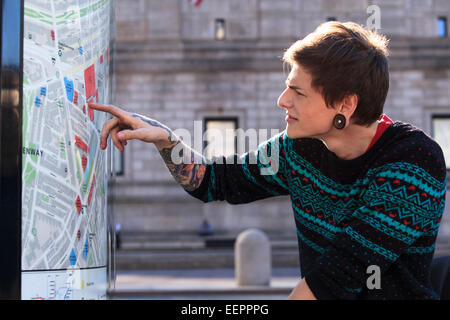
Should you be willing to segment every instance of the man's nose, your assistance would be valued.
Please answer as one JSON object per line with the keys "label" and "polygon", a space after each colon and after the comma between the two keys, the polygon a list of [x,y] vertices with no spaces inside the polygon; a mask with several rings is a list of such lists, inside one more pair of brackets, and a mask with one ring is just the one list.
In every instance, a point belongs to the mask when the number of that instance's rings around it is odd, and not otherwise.
{"label": "man's nose", "polygon": [[278,99],[277,104],[280,107],[286,109],[292,107],[292,102],[288,94],[288,89],[290,88],[286,88],[281,94]]}

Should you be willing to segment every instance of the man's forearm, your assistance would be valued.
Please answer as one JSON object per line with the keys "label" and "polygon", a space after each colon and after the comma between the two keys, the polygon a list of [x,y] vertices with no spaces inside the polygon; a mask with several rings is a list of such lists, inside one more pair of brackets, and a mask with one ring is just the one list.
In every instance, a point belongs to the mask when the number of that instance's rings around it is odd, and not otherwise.
{"label": "man's forearm", "polygon": [[[186,145],[177,137],[173,133],[169,133],[168,141],[155,144],[165,163],[175,180],[187,191],[192,191],[198,188],[203,180],[206,169],[206,159],[201,155]],[[199,159],[196,164],[195,158]]]}
{"label": "man's forearm", "polygon": [[[206,162],[205,158],[183,143],[181,139],[174,134],[169,128],[158,121],[149,118],[139,114],[133,113],[133,116],[138,118],[152,126],[163,129],[167,133],[166,137],[159,141],[154,143],[161,155],[165,163],[175,180],[187,191],[193,191],[200,185],[203,179],[206,168]],[[195,163],[194,158],[200,159]]]}

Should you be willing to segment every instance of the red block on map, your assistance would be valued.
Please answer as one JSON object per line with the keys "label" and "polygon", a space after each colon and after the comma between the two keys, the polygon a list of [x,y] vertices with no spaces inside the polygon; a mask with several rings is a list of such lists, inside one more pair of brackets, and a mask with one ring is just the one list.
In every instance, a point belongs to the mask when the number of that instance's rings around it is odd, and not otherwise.
{"label": "red block on map", "polygon": [[87,163],[87,157],[84,155],[82,155],[81,164],[82,162],[83,171],[87,170],[86,169]]}
{"label": "red block on map", "polygon": [[88,199],[88,204],[89,206],[91,201],[93,189],[95,182],[95,175],[94,173],[93,178],[91,185],[89,194]]}
{"label": "red block on map", "polygon": [[78,105],[78,101],[77,100],[78,96],[78,92],[76,91],[74,92],[73,103],[77,105]]}
{"label": "red block on map", "polygon": [[89,117],[91,121],[94,121],[94,110],[92,109],[88,106],[88,111]]}
{"label": "red block on map", "polygon": [[95,82],[95,69],[94,64],[93,64],[84,71],[85,84],[86,98],[88,99],[91,97],[95,96],[96,89]]}
{"label": "red block on map", "polygon": [[86,114],[86,105],[83,105],[83,113]]}
{"label": "red block on map", "polygon": [[81,149],[87,153],[89,153],[89,147],[77,136],[75,136],[75,145],[79,147]]}
{"label": "red block on map", "polygon": [[78,214],[80,214],[82,207],[81,201],[79,196],[77,196],[76,202],[76,206]]}
{"label": "red block on map", "polygon": [[78,230],[77,235],[77,239],[80,240],[81,236],[81,234],[80,230]]}
{"label": "red block on map", "polygon": [[103,55],[101,55],[100,58],[100,63],[103,63]]}

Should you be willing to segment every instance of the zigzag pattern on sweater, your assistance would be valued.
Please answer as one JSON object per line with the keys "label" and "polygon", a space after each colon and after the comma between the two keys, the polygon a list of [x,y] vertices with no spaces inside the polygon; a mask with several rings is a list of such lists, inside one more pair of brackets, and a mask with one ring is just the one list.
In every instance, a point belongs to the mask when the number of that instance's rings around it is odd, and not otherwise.
{"label": "zigzag pattern on sweater", "polygon": [[365,207],[361,207],[355,212],[355,216],[362,220],[364,219],[368,219],[371,217],[381,223],[400,232],[406,234],[410,238],[417,238],[425,233],[414,229],[400,222],[395,220],[387,215],[383,212],[379,212]]}
{"label": "zigzag pattern on sweater", "polygon": [[[319,234],[330,240],[335,239],[337,234],[344,232],[366,247],[384,256],[388,259],[393,261],[398,257],[388,250],[369,241],[350,227],[342,228],[335,226],[346,220],[356,218],[387,235],[410,245],[421,235],[435,235],[438,229],[445,204],[445,199],[441,199],[445,192],[446,181],[438,181],[423,169],[411,163],[391,163],[369,170],[363,178],[357,179],[355,183],[346,185],[337,183],[323,174],[299,154],[293,150],[293,139],[286,139],[285,145],[287,172],[295,218],[302,226]],[[406,252],[421,254],[431,249],[411,249]],[[305,244],[312,247],[314,242],[308,239]],[[313,247],[317,251],[317,243]]]}
{"label": "zigzag pattern on sweater", "polygon": [[[291,181],[291,185],[295,186],[292,190],[291,195],[296,207],[301,207],[309,213],[313,212],[323,216],[325,220],[331,216],[334,222],[339,223],[346,218],[350,218],[353,213],[357,208],[361,207],[361,203],[366,203],[373,207],[380,205],[384,206],[384,212],[388,212],[397,211],[398,219],[412,218],[411,225],[420,225],[420,229],[429,228],[427,229],[437,230],[439,226],[439,222],[435,220],[442,214],[445,205],[444,201],[436,202],[433,203],[429,198],[421,202],[420,195],[416,193],[408,195],[406,190],[406,186],[395,187],[391,187],[390,182],[385,182],[379,191],[375,182],[368,186],[369,190],[365,190],[362,195],[362,201],[352,198],[348,198],[346,202],[341,198],[337,198],[334,202],[330,197],[323,195],[309,183],[303,184],[302,179],[296,178]],[[438,212],[434,216],[429,212]]]}
{"label": "zigzag pattern on sweater", "polygon": [[[443,211],[443,206],[440,205],[439,213],[434,214],[430,211],[426,211],[431,209],[426,209],[430,207],[428,201],[418,205],[400,198],[393,194],[382,193],[370,190],[367,190],[364,194],[363,199],[367,201],[371,207],[382,207],[381,212],[392,212],[393,215],[398,215],[399,220],[411,219],[411,221],[405,223],[414,226],[418,225],[422,229],[427,229],[423,231],[427,231],[430,229],[437,229],[439,225],[441,216]],[[443,204],[444,200],[440,202]]]}
{"label": "zigzag pattern on sweater", "polygon": [[339,184],[324,175],[309,162],[293,149],[293,139],[285,139],[286,143],[284,145],[286,149],[287,157],[287,161],[297,174],[308,178],[312,180],[322,189],[328,193],[343,197],[349,196],[353,195],[364,188],[368,182],[376,177],[386,177],[398,179],[416,186],[423,191],[435,197],[441,197],[446,191],[446,180],[440,182],[423,169],[416,165],[406,162],[397,162],[391,163],[370,169],[363,179],[358,179],[352,184]]}
{"label": "zigzag pattern on sweater", "polygon": [[421,201],[421,193],[415,192],[408,195],[407,186],[401,185],[395,187],[391,181],[387,181],[379,185],[374,181],[371,182],[361,196],[364,200],[367,194],[368,199],[372,196],[376,197],[377,194],[386,196],[391,199],[392,203],[401,202],[400,205],[406,205],[411,206],[409,211],[417,211],[418,214],[430,217],[429,211],[435,212],[433,217],[435,218],[441,214],[440,209],[443,209],[442,202],[435,198],[430,198],[426,192],[424,195],[425,200]]}
{"label": "zigzag pattern on sweater", "polygon": [[327,230],[332,233],[341,233],[345,230],[343,228],[339,227],[327,222],[327,221],[315,217],[309,213],[307,213],[299,208],[297,206],[293,205],[294,214],[297,221],[301,222],[302,219],[310,221],[312,224],[320,226],[322,228]]}
{"label": "zigzag pattern on sweater", "polygon": [[296,187],[292,189],[291,196],[297,207],[301,207],[309,213],[313,212],[324,217],[324,219],[332,218],[338,224],[346,218],[349,218],[354,211],[358,208],[359,204],[355,199],[351,198],[346,202],[343,199],[339,198],[334,201],[329,197],[321,194],[319,190],[314,190],[312,185],[302,186],[301,182],[297,180],[292,180],[291,184]]}
{"label": "zigzag pattern on sweater", "polygon": [[414,164],[406,162],[394,162],[369,170],[367,174],[367,179],[374,177],[372,176],[395,178],[393,179],[399,179],[417,186],[422,190],[430,194],[435,197],[441,197],[446,191],[446,178],[442,181],[437,180],[422,168]]}
{"label": "zigzag pattern on sweater", "polygon": [[330,240],[335,239],[337,235],[344,232],[344,228],[336,227],[331,224],[324,221],[320,219],[315,218],[308,214],[307,214],[302,210],[298,208],[294,208],[294,216],[297,222],[298,222],[307,228],[316,232],[320,234]]}
{"label": "zigzag pattern on sweater", "polygon": [[[294,171],[296,175],[308,178],[321,189],[328,193],[341,197],[345,197],[357,194],[360,190],[359,186],[360,182],[358,181],[353,184],[346,185],[337,183],[324,175],[309,162],[293,150],[293,139],[287,139],[286,145],[286,158],[288,166]],[[287,170],[287,175],[292,177],[293,172]]]}
{"label": "zigzag pattern on sweater", "polygon": [[320,227],[317,225],[313,223],[308,222],[306,219],[302,219],[301,216],[297,215],[296,216],[296,221],[303,225],[305,227],[319,234],[320,234],[326,238],[331,241],[335,239],[337,235],[337,234],[329,232],[325,229]]}
{"label": "zigzag pattern on sweater", "polygon": [[380,231],[389,236],[397,239],[409,245],[412,244],[421,233],[416,231],[407,229],[404,225],[399,223],[394,220],[390,219],[390,223],[384,224],[378,215],[370,214],[373,213],[369,210],[363,210],[366,208],[360,208],[359,210],[355,211],[354,216],[360,220],[366,222],[373,227]]}

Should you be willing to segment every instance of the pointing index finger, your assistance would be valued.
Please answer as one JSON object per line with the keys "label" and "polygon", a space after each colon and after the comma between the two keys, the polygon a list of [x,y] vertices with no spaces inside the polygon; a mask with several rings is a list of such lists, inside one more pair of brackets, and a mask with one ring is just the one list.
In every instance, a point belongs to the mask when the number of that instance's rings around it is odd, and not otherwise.
{"label": "pointing index finger", "polygon": [[88,106],[93,109],[96,110],[110,113],[112,115],[122,119],[129,114],[125,111],[115,106],[111,105],[106,105],[90,103],[89,102]]}

